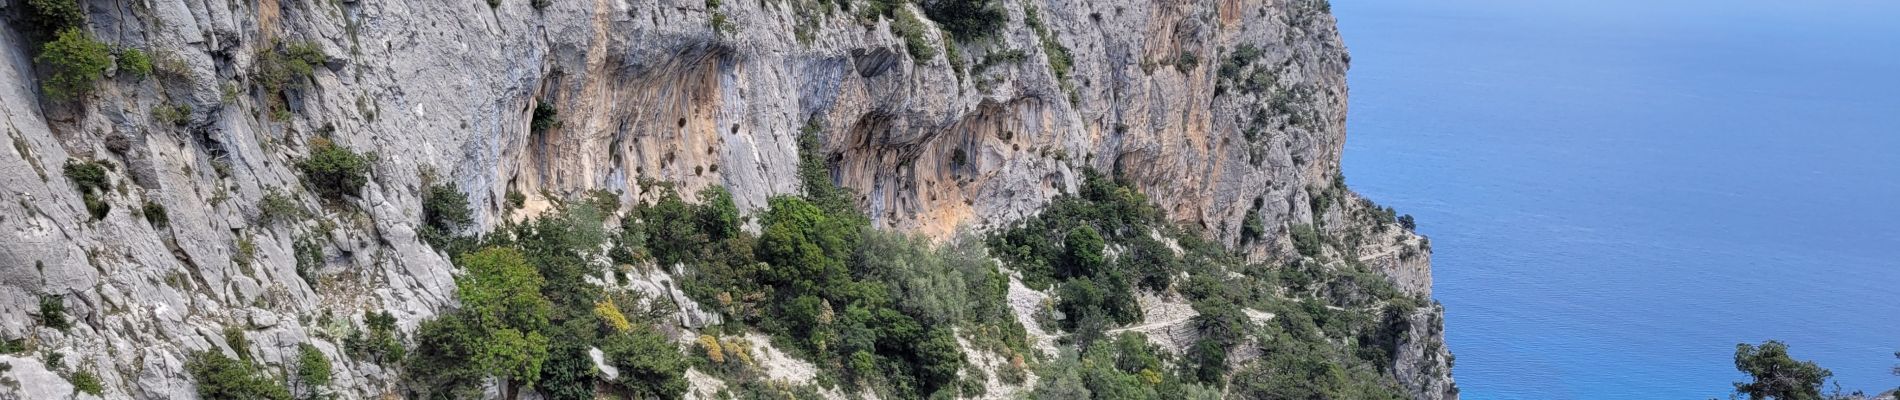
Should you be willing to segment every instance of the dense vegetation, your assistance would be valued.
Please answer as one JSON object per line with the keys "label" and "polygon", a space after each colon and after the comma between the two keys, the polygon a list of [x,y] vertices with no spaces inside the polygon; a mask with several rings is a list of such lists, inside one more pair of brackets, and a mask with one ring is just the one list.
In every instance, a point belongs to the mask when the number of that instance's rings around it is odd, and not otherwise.
{"label": "dense vegetation", "polygon": [[81,28],[67,28],[59,32],[54,40],[47,42],[35,60],[49,68],[48,77],[42,81],[41,86],[46,96],[54,100],[68,100],[77,98],[91,91],[96,81],[104,77],[113,60],[111,53],[105,44],[94,39],[90,33]]}
{"label": "dense vegetation", "polygon": [[[200,397],[211,399],[290,400],[291,395],[288,389],[279,381],[269,376],[263,368],[252,363],[247,356],[235,359],[228,357],[224,353],[213,350],[194,354],[185,366],[197,383],[197,391]],[[234,350],[242,356],[246,354],[241,346],[234,345]]]}
{"label": "dense vegetation", "polygon": [[[1132,186],[1089,172],[1075,194],[1058,197],[1044,212],[985,238],[958,237],[936,245],[927,239],[876,229],[854,207],[854,193],[833,184],[815,132],[810,126],[800,139],[802,195],[774,197],[749,216],[739,211],[731,194],[716,186],[688,196],[665,182],[641,182],[646,199],[624,208],[617,194],[598,191],[560,202],[536,219],[503,223],[485,235],[457,236],[470,220],[467,200],[451,185],[432,185],[425,190],[423,230],[467,272],[456,281],[460,306],[420,325],[409,352],[385,316],[369,316],[370,329],[344,341],[351,355],[403,366],[411,397],[463,398],[498,380],[509,393],[535,391],[556,399],[585,399],[599,392],[639,397],[675,397],[685,392],[688,366],[728,381],[728,393],[743,398],[788,398],[817,389],[768,383],[751,353],[763,344],[744,338],[746,332],[764,333],[778,347],[818,367],[817,385],[893,398],[982,395],[989,370],[974,368],[972,350],[1003,361],[995,378],[1019,385],[1033,368],[1049,380],[1034,393],[1037,398],[1158,398],[1163,395],[1215,398],[1224,388],[1258,398],[1399,398],[1390,368],[1421,300],[1401,293],[1376,274],[1351,261],[1327,261],[1317,247],[1336,243],[1308,225],[1293,230],[1307,256],[1281,265],[1252,264],[1194,232],[1175,227]],[[1144,320],[1137,293],[1178,294],[1192,302],[1199,341],[1181,353],[1163,351],[1136,332],[1108,332]],[[1010,271],[1018,272],[1024,285],[1054,294],[1045,328],[1057,329],[1066,354],[1045,361],[1007,305]],[[681,333],[675,305],[629,289],[632,275],[671,274],[682,292],[720,320],[704,329],[686,354],[669,338]],[[608,380],[587,353],[597,348],[619,376]],[[1229,356],[1249,349],[1263,356],[1235,365]]]}
{"label": "dense vegetation", "polygon": [[353,197],[360,194],[362,186],[368,182],[368,176],[371,166],[370,158],[337,144],[325,138],[319,137],[311,140],[309,157],[297,164],[302,171],[305,180],[315,192],[327,199],[334,201],[342,201],[346,196]]}
{"label": "dense vegetation", "polygon": [[[1060,326],[1071,334],[1065,339],[1084,349],[1093,349],[1109,327],[1134,323],[1143,318],[1134,298],[1137,291],[1180,293],[1199,314],[1191,322],[1201,336],[1168,370],[1185,382],[1220,387],[1233,374],[1231,391],[1249,398],[1401,398],[1389,371],[1415,311],[1424,300],[1402,293],[1377,274],[1352,260],[1326,261],[1318,248],[1327,244],[1311,226],[1295,225],[1292,234],[1306,256],[1278,266],[1248,263],[1216,243],[1201,239],[1203,235],[1167,224],[1163,215],[1132,187],[1090,172],[1076,194],[1058,197],[1041,213],[991,237],[991,248],[1033,288],[1055,288]],[[1244,346],[1257,347],[1264,355],[1231,372],[1229,356]],[[1246,309],[1275,315],[1263,323],[1248,316]]]}
{"label": "dense vegetation", "polygon": [[[1870,398],[1865,392],[1842,393],[1838,382],[1829,390],[1829,381],[1833,376],[1833,372],[1811,361],[1797,360],[1789,352],[1789,347],[1783,342],[1770,340],[1758,345],[1743,343],[1737,345],[1734,359],[1735,369],[1747,376],[1748,380],[1734,382],[1733,398],[1744,398],[1752,400],[1854,400]],[[1893,375],[1900,376],[1900,364],[1893,368]],[[1900,388],[1895,388],[1892,393],[1900,394]],[[1900,359],[1900,351],[1893,354]]]}
{"label": "dense vegetation", "polygon": [[109,165],[98,161],[84,161],[70,160],[63,168],[63,173],[69,179],[82,195],[82,201],[93,220],[103,219],[109,214],[112,207],[106,197],[111,186],[107,172]]}

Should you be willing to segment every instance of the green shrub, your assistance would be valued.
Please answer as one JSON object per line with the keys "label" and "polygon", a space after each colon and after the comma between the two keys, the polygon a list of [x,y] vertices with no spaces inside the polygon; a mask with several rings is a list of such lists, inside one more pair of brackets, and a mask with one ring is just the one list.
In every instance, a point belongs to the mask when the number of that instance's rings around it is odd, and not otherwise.
{"label": "green shrub", "polygon": [[457,296],[463,306],[454,312],[424,323],[418,331],[418,356],[411,370],[420,372],[413,378],[427,395],[463,397],[480,389],[480,382],[488,377],[532,387],[541,375],[542,367],[548,358],[548,338],[541,332],[550,326],[551,304],[540,292],[545,281],[519,250],[507,247],[492,247],[458,257],[457,262],[469,272],[457,280]]}
{"label": "green shrub", "polygon": [[311,141],[311,155],[298,164],[305,178],[318,194],[333,201],[342,201],[347,196],[357,196],[368,181],[370,162],[368,158],[336,144],[326,139],[318,138]]}
{"label": "green shrub", "polygon": [[197,383],[197,392],[201,398],[210,399],[287,400],[291,399],[289,391],[278,381],[270,377],[266,372],[247,361],[230,358],[217,351],[208,351],[195,354],[187,361],[186,368]]}
{"label": "green shrub", "polygon": [[126,73],[135,78],[143,78],[151,75],[153,70],[153,66],[151,58],[143,51],[135,48],[129,48],[120,51],[117,59],[119,70]]}
{"label": "green shrub", "polygon": [[454,183],[431,185],[423,194],[423,222],[420,234],[424,240],[438,247],[443,247],[458,232],[473,223],[473,213],[465,196]]}
{"label": "green shrub", "polygon": [[74,385],[74,391],[89,394],[95,396],[99,396],[103,394],[103,384],[96,375],[89,371],[79,371],[73,373],[70,378],[70,382]]}
{"label": "green shrub", "polygon": [[242,360],[247,362],[252,360],[252,356],[249,351],[250,345],[244,329],[237,326],[227,326],[223,331],[224,338],[228,347]]}
{"label": "green shrub", "polygon": [[1067,82],[1073,63],[1073,56],[1068,48],[1060,43],[1056,35],[1046,27],[1040,18],[1036,8],[1032,7],[1024,7],[1025,17],[1025,22],[1038,36],[1053,72],[1058,81]]}
{"label": "green shrub", "polygon": [[258,83],[269,93],[279,96],[286,89],[301,88],[308,84],[309,78],[314,75],[315,67],[328,62],[328,56],[322,52],[321,46],[313,42],[296,42],[294,43],[277,43],[260,51],[256,59],[255,76]]}
{"label": "green shrub", "polygon": [[966,363],[966,359],[951,331],[943,327],[935,327],[927,330],[922,341],[915,344],[913,355],[918,377],[922,388],[921,393],[936,393],[955,380],[959,369]]}
{"label": "green shrub", "polygon": [[589,346],[582,343],[567,342],[554,345],[550,352],[550,359],[543,365],[537,387],[549,400],[591,400],[595,399],[597,373],[589,354]]}
{"label": "green shrub", "polygon": [[1744,343],[1738,344],[1734,357],[1734,365],[1737,370],[1749,375],[1752,382],[1734,382],[1735,395],[1753,399],[1826,399],[1834,397],[1823,395],[1824,386],[1834,373],[1810,361],[1797,360],[1790,355],[1787,344],[1770,339],[1759,346]]}
{"label": "green shrub", "polygon": [[[112,61],[110,50],[106,45],[95,40],[87,31],[76,28],[68,28],[59,32],[55,40],[46,44],[34,60],[48,67],[49,75],[41,84],[42,89],[49,98],[58,101],[70,100],[88,94],[110,66]],[[53,3],[59,0],[46,0]]]}
{"label": "green shrub", "polygon": [[315,398],[322,388],[326,387],[332,382],[332,364],[324,354],[316,347],[308,343],[303,343],[298,345],[299,353],[296,374],[298,382]]}
{"label": "green shrub", "polygon": [[1245,215],[1242,222],[1241,237],[1241,243],[1246,244],[1264,237],[1266,231],[1259,213],[1259,207],[1249,209]]}
{"label": "green shrub", "polygon": [[908,52],[916,63],[923,63],[935,58],[938,51],[925,36],[927,31],[930,27],[913,12],[906,8],[900,8],[893,11],[894,18],[890,26],[894,33],[903,38]]}
{"label": "green shrub", "polygon": [[1290,231],[1296,250],[1302,255],[1312,257],[1316,257],[1322,254],[1323,240],[1318,232],[1312,225],[1302,224],[1296,224],[1290,227]]}
{"label": "green shrub", "polygon": [[1114,399],[1182,399],[1209,400],[1221,398],[1219,390],[1182,380],[1180,376],[1169,372],[1170,357],[1138,333],[1128,332],[1107,340],[1099,341],[1077,352],[1069,351],[1051,362],[1043,365],[1039,374],[1046,380],[1037,386],[1029,398],[1052,399],[1083,398]]}
{"label": "green shrub", "polygon": [[645,246],[659,264],[670,268],[673,265],[703,258],[699,251],[706,248],[709,237],[699,231],[701,226],[695,215],[694,207],[686,202],[671,188],[663,189],[659,199],[650,206],[643,205],[638,211],[646,240]]}
{"label": "green shrub", "polygon": [[272,187],[266,189],[264,194],[259,200],[256,206],[257,210],[257,221],[260,225],[271,226],[282,223],[294,223],[308,216],[309,212],[292,197],[280,188]]}
{"label": "green shrub", "polygon": [[506,204],[508,209],[512,210],[522,208],[525,204],[526,199],[525,195],[518,191],[510,189],[505,195]]}
{"label": "green shrub", "polygon": [[598,277],[601,271],[593,262],[595,256],[600,255],[608,239],[608,235],[602,224],[603,216],[590,202],[568,202],[529,222],[515,225],[512,233],[515,240],[514,247],[536,267],[545,281],[541,294],[555,304],[563,306],[556,311],[565,314],[585,314],[591,312],[592,305],[600,298],[600,286],[588,282],[588,277]]}
{"label": "green shrub", "polygon": [[936,0],[923,3],[925,14],[958,41],[973,41],[992,37],[1001,30],[1007,21],[1007,17],[996,0]]}
{"label": "green shrub", "polygon": [[1065,257],[1057,272],[1063,278],[1079,277],[1092,277],[1102,270],[1106,260],[1104,250],[1106,245],[1103,238],[1093,226],[1084,225],[1069,231],[1064,240]]}
{"label": "green shrub", "polygon": [[615,382],[632,394],[634,398],[678,398],[685,394],[688,385],[684,378],[687,362],[674,344],[664,336],[649,327],[644,327],[628,332],[609,336],[600,346],[611,364],[619,370],[620,376]]}
{"label": "green shrub", "polygon": [[63,168],[65,176],[69,178],[82,193],[94,190],[104,191],[110,187],[104,164],[96,161],[84,161],[70,160]]}
{"label": "green shrub", "polygon": [[344,349],[355,358],[366,359],[379,363],[393,363],[403,361],[407,350],[403,347],[400,331],[396,329],[394,316],[387,311],[373,312],[365,311],[363,318],[368,329],[352,331],[344,340]]}
{"label": "green shrub", "polygon": [[64,175],[70,179],[82,195],[82,200],[93,220],[102,219],[108,215],[111,209],[111,205],[105,198],[110,187],[110,183],[106,171],[106,165],[96,161],[84,161],[70,160],[63,168]]}
{"label": "green shrub", "polygon": [[293,243],[293,254],[297,274],[309,284],[313,286],[317,283],[313,275],[319,269],[323,267],[325,261],[323,251],[323,244],[320,236],[310,233],[306,233],[297,236]]}
{"label": "green shrub", "polygon": [[31,8],[35,16],[26,20],[37,24],[42,33],[49,34],[70,29],[84,29],[87,18],[83,3],[79,0],[27,0],[26,4]]}
{"label": "green shrub", "polygon": [[561,122],[559,116],[558,110],[552,106],[549,102],[543,101],[538,101],[533,111],[530,127],[532,133],[539,134],[560,126]]}
{"label": "green shrub", "polygon": [[40,311],[39,313],[40,321],[44,326],[58,330],[65,331],[71,327],[71,322],[65,317],[65,307],[61,298],[57,296],[45,296],[40,299]]}
{"label": "green shrub", "polygon": [[151,112],[152,117],[155,121],[177,126],[182,126],[189,122],[192,112],[192,108],[189,104],[181,103],[168,103],[154,106]]}
{"label": "green shrub", "polygon": [[82,194],[82,199],[90,215],[92,220],[99,220],[105,218],[110,212],[111,208],[111,204],[97,195],[90,193]]}
{"label": "green shrub", "polygon": [[494,247],[458,257],[457,262],[469,272],[457,279],[457,295],[463,305],[460,311],[471,314],[479,321],[493,328],[514,328],[532,331],[547,327],[552,305],[541,294],[544,279],[519,251],[511,248]]}
{"label": "green shrub", "polygon": [[408,383],[406,388],[416,392],[404,397],[411,398],[479,398],[481,393],[481,387],[489,376],[474,361],[478,354],[484,351],[485,334],[468,318],[461,318],[459,314],[449,313],[421,323],[416,332],[416,354],[404,362],[404,369],[411,372],[403,377]]}
{"label": "green shrub", "polygon": [[248,235],[239,238],[236,243],[232,259],[233,263],[244,269],[247,275],[251,272],[250,268],[255,260],[257,248],[256,244]]}
{"label": "green shrub", "polygon": [[1179,55],[1175,61],[1174,65],[1177,71],[1186,74],[1199,65],[1199,58],[1196,54],[1189,51],[1184,50]]}
{"label": "green shrub", "polygon": [[147,200],[143,206],[143,215],[147,221],[155,227],[160,228],[166,228],[169,224],[169,218],[166,208],[161,204]]}

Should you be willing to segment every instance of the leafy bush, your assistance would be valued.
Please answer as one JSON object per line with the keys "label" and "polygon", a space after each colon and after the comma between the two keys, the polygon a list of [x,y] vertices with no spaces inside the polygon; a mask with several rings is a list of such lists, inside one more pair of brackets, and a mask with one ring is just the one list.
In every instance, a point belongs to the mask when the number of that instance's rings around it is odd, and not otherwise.
{"label": "leafy bush", "polygon": [[971,41],[989,38],[999,32],[1007,21],[1007,17],[996,0],[937,0],[924,2],[924,11],[929,17],[958,41]]}
{"label": "leafy bush", "polygon": [[854,194],[847,188],[840,187],[832,181],[820,134],[821,129],[815,118],[802,128],[798,142],[800,162],[799,171],[803,196],[810,202],[836,216],[856,216],[857,210],[852,198]]}
{"label": "leafy bush", "polygon": [[232,262],[244,270],[247,275],[251,273],[250,267],[254,264],[257,248],[256,244],[249,235],[240,237],[236,242],[232,258]]}
{"label": "leafy bush", "polygon": [[328,56],[323,53],[321,46],[313,42],[297,42],[293,43],[277,43],[261,51],[256,58],[255,75],[257,82],[265,88],[268,93],[280,94],[286,89],[303,87],[308,84],[308,78],[314,75],[315,67],[328,62]]}
{"label": "leafy bush", "polygon": [[27,0],[26,3],[36,15],[32,18],[27,18],[28,23],[36,23],[43,33],[52,33],[72,29],[84,29],[87,18],[83,3],[79,0]]}
{"label": "leafy bush", "polygon": [[1290,232],[1295,248],[1300,254],[1311,257],[1316,257],[1322,254],[1323,240],[1318,232],[1313,226],[1305,224],[1297,224],[1290,227]]}
{"label": "leafy bush", "polygon": [[1197,67],[1200,61],[1198,55],[1189,51],[1184,50],[1178,56],[1174,63],[1175,68],[1180,72],[1185,74]]}
{"label": "leafy bush", "polygon": [[192,108],[189,104],[181,103],[169,103],[158,105],[153,107],[151,114],[154,121],[169,124],[176,126],[182,126],[189,122],[192,112]]}
{"label": "leafy bush", "polygon": [[1080,354],[1069,352],[1043,366],[1039,374],[1045,379],[1044,384],[1039,384],[1029,397],[1040,399],[1096,398],[1101,399],[1182,399],[1211,400],[1221,398],[1219,390],[1182,380],[1178,375],[1169,373],[1170,357],[1138,333],[1129,332],[1118,335],[1109,340],[1098,341],[1082,350]]}
{"label": "leafy bush", "polygon": [[313,275],[325,264],[322,239],[320,235],[309,233],[297,235],[293,242],[293,257],[295,261],[295,270],[300,278],[313,287],[317,284]]}
{"label": "leafy bush", "polygon": [[530,127],[532,133],[539,134],[560,126],[561,122],[559,118],[558,110],[549,103],[544,101],[539,101],[536,105],[533,111]]}
{"label": "leafy bush", "polygon": [[380,363],[402,361],[407,352],[403,346],[399,331],[395,328],[395,317],[387,311],[375,312],[366,311],[364,317],[367,328],[367,334],[360,330],[351,332],[344,340],[344,347],[354,358],[365,359]]}
{"label": "leafy bush", "polygon": [[906,49],[914,62],[921,63],[934,59],[938,55],[937,50],[925,36],[930,27],[913,12],[906,8],[900,8],[893,11],[894,18],[890,26],[894,33],[903,38],[906,45]]}
{"label": "leafy bush", "polygon": [[[413,392],[407,398],[479,398],[483,383],[491,376],[485,367],[499,367],[514,371],[514,366],[502,366],[499,359],[484,359],[491,346],[500,351],[531,351],[519,348],[517,343],[498,343],[490,341],[487,333],[471,318],[452,313],[424,322],[415,331],[416,348],[415,355],[404,360],[404,369],[411,372],[404,377],[408,382],[407,388]],[[518,339],[520,331],[513,331]]]}
{"label": "leafy bush", "polygon": [[684,378],[687,365],[684,358],[673,343],[660,333],[649,328],[642,328],[626,333],[610,335],[600,347],[621,374],[616,382],[637,398],[678,398],[686,392],[687,383]]}
{"label": "leafy bush", "polygon": [[82,161],[70,160],[63,168],[64,174],[71,180],[82,195],[82,200],[93,220],[102,219],[108,215],[111,209],[111,204],[104,198],[111,187],[106,172],[106,165],[96,161]]}
{"label": "leafy bush", "polygon": [[96,375],[89,371],[79,371],[73,373],[69,380],[74,386],[75,392],[86,393],[95,396],[99,396],[103,394],[103,384]]}
{"label": "leafy bush", "polygon": [[297,369],[296,370],[297,380],[311,397],[318,397],[322,389],[330,384],[332,380],[332,364],[324,354],[316,347],[306,342],[298,345],[299,352]]}
{"label": "leafy bush", "polygon": [[1093,226],[1083,225],[1071,230],[1065,238],[1063,245],[1066,253],[1057,271],[1058,275],[1065,278],[1080,277],[1090,277],[1103,270],[1103,264],[1107,261],[1104,253],[1105,241]]}
{"label": "leafy bush", "polygon": [[541,375],[542,367],[548,358],[548,338],[541,332],[550,325],[551,303],[540,294],[544,280],[518,249],[504,247],[493,247],[458,257],[457,262],[469,272],[457,279],[457,295],[463,307],[436,320],[426,321],[418,331],[418,357],[411,371],[422,371],[415,376],[426,395],[462,397],[480,391],[480,382],[488,377],[532,387]]}
{"label": "leafy bush", "polygon": [[[1062,326],[1078,334],[1072,340],[1084,345],[1096,338],[1109,324],[1132,322],[1141,318],[1140,308],[1136,305],[1129,273],[1147,286],[1165,285],[1177,271],[1167,269],[1178,265],[1173,252],[1150,237],[1149,232],[1161,226],[1157,213],[1143,195],[1093,172],[1087,172],[1079,193],[1058,196],[1041,214],[991,236],[989,246],[1006,264],[1021,272],[1024,284],[1032,288],[1058,287],[1059,300],[1056,306],[1064,315]],[[1111,244],[1135,249],[1112,263],[1105,255],[1105,247]]]}
{"label": "leafy bush", "polygon": [[499,329],[514,328],[526,331],[539,330],[548,326],[551,303],[541,296],[541,287],[546,282],[520,252],[512,248],[494,247],[480,251],[463,255],[456,261],[469,272],[457,279],[457,295],[462,304],[461,312],[468,314],[486,327]]}
{"label": "leafy bush", "polygon": [[155,227],[160,228],[168,227],[169,219],[166,208],[161,204],[148,200],[145,201],[142,209],[142,213],[146,220]]}
{"label": "leafy bush", "polygon": [[473,223],[473,214],[466,197],[454,183],[431,185],[423,194],[423,222],[420,234],[424,240],[438,247],[442,247],[459,231]]}
{"label": "leafy bush", "polygon": [[96,190],[103,191],[109,188],[109,183],[104,164],[94,161],[83,161],[71,160],[63,168],[65,176],[69,178],[80,191],[85,192]]}
{"label": "leafy bush", "polygon": [[247,361],[229,358],[222,353],[214,351],[196,353],[187,361],[186,368],[197,383],[197,393],[201,398],[214,399],[289,400],[292,396],[284,386],[261,369]]}
{"label": "leafy bush", "polygon": [[525,195],[518,191],[514,190],[509,190],[505,195],[506,204],[507,204],[509,210],[518,209],[524,206],[526,199]]}
{"label": "leafy bush", "polygon": [[513,246],[536,268],[545,281],[540,293],[555,305],[556,319],[571,316],[591,314],[591,308],[601,295],[600,287],[587,281],[590,276],[599,276],[599,270],[592,262],[610,238],[602,225],[603,215],[590,202],[569,202],[529,222],[512,226]]}
{"label": "leafy bush", "polygon": [[151,58],[143,51],[135,48],[128,48],[119,52],[117,59],[119,70],[128,74],[136,78],[143,78],[151,75],[153,70],[153,66]]}
{"label": "leafy bush", "polygon": [[1058,81],[1067,82],[1073,63],[1073,56],[1069,49],[1060,43],[1057,36],[1046,27],[1040,18],[1036,8],[1032,7],[1024,7],[1025,17],[1025,22],[1037,35],[1047,57],[1052,70]]}
{"label": "leafy bush", "polygon": [[1244,244],[1263,238],[1266,233],[1258,207],[1256,207],[1249,210],[1245,215],[1242,222],[1241,237],[1241,242]]}
{"label": "leafy bush", "polygon": [[[57,101],[70,100],[89,93],[113,62],[110,51],[106,45],[95,40],[87,31],[77,28],[68,28],[58,32],[56,39],[46,44],[35,61],[47,66],[50,72],[41,85],[42,89],[49,98]],[[58,2],[61,0],[44,0],[48,2]]]}
{"label": "leafy bush", "polygon": [[65,307],[61,298],[57,296],[45,296],[40,299],[39,309],[39,316],[41,324],[47,327],[63,331],[69,329],[72,325],[65,315]]}
{"label": "leafy bush", "polygon": [[333,201],[342,201],[347,196],[357,196],[368,181],[370,166],[368,158],[323,138],[318,138],[311,141],[311,155],[298,164],[305,178],[317,193]]}
{"label": "leafy bush", "polygon": [[279,188],[273,187],[266,189],[264,194],[259,200],[256,206],[257,210],[257,222],[262,225],[269,226],[281,223],[293,223],[308,216],[309,211],[288,194]]}

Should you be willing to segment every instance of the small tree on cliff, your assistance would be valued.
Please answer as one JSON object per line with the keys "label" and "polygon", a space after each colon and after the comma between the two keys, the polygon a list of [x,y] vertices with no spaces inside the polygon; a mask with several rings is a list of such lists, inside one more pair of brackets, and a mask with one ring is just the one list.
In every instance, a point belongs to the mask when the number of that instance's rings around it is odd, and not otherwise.
{"label": "small tree on cliff", "polygon": [[1735,358],[1735,364],[1738,371],[1748,374],[1753,382],[1734,382],[1736,394],[1752,400],[1820,400],[1828,398],[1822,394],[1822,386],[1832,376],[1832,372],[1810,361],[1796,360],[1789,355],[1787,346],[1782,342],[1771,340],[1756,346],[1738,343]]}

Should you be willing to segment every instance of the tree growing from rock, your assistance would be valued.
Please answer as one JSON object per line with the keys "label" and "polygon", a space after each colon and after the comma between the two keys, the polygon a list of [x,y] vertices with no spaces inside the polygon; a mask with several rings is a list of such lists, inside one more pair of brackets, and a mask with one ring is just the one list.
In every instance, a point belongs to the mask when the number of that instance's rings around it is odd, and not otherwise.
{"label": "tree growing from rock", "polygon": [[1822,388],[1826,381],[1832,377],[1832,372],[1810,361],[1795,360],[1789,353],[1787,345],[1779,341],[1770,340],[1759,345],[1738,344],[1734,361],[1737,370],[1750,376],[1751,382],[1734,382],[1735,394],[1754,400],[1820,400],[1830,398],[1823,395]]}

